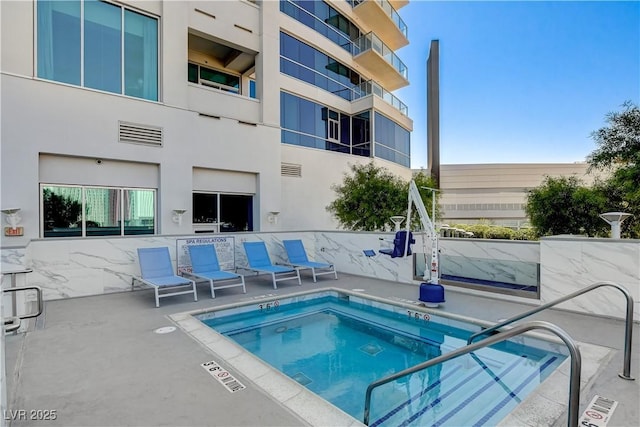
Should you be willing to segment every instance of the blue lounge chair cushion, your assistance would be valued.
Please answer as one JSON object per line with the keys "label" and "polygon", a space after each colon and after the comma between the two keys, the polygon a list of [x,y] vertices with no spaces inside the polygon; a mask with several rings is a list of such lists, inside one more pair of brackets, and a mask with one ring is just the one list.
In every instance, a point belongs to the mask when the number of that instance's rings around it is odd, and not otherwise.
{"label": "blue lounge chair cushion", "polygon": [[[183,274],[198,280],[208,280],[210,285],[211,295],[215,299],[215,289],[221,289],[241,286],[245,294],[246,292],[244,277],[236,273],[221,270],[215,248],[213,244],[207,244],[203,245],[189,245],[188,249],[191,262],[192,272],[184,272]],[[229,283],[228,281],[234,279],[239,279],[238,283]],[[224,283],[217,284],[217,281]]]}
{"label": "blue lounge chair cushion", "polygon": [[[333,274],[337,280],[337,272],[332,264],[309,261],[305,248],[301,240],[297,239],[298,240],[283,240],[283,244],[290,264],[298,268],[311,269],[314,282],[316,282],[316,275]],[[328,270],[323,272],[316,272],[316,269],[323,270]]]}

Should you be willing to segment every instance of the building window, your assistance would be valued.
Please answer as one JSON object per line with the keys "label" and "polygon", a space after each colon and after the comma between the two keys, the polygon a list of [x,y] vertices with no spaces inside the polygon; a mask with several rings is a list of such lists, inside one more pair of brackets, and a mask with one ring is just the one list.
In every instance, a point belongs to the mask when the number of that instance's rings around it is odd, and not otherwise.
{"label": "building window", "polygon": [[376,111],[374,124],[375,130],[374,134],[375,144],[375,157],[382,158],[407,167],[410,167],[410,132],[388,118],[377,112]]}
{"label": "building window", "polygon": [[316,103],[285,92],[281,92],[281,126],[282,130],[281,141],[284,143],[351,154],[349,133],[350,123],[350,115],[343,114]]}
{"label": "building window", "polygon": [[344,49],[351,52],[352,41],[358,39],[362,34],[358,27],[347,18],[325,2],[319,1],[280,0],[280,10],[291,17],[309,27],[312,28]]}
{"label": "building window", "polygon": [[253,196],[249,195],[215,193],[193,192],[193,225],[210,225],[212,229],[201,229],[204,231],[224,232],[245,231],[253,231]]}
{"label": "building window", "polygon": [[371,157],[371,140],[370,136],[371,134],[370,111],[364,111],[357,114],[352,117],[352,130],[351,134],[352,148],[352,153],[356,155],[367,157]]}
{"label": "building window", "polygon": [[37,1],[37,75],[41,78],[156,101],[158,100],[158,19],[139,13],[116,4],[93,0],[82,1]]}
{"label": "building window", "polygon": [[285,33],[280,32],[280,72],[292,76],[350,101],[354,100],[362,96],[362,90],[361,85],[364,81],[360,75],[343,64],[310,46]]}
{"label": "building window", "polygon": [[193,63],[188,63],[188,82],[199,84],[206,86],[233,93],[238,94],[240,93],[240,76],[229,74],[224,72],[204,67]]}
{"label": "building window", "polygon": [[156,214],[155,189],[136,189],[104,187],[41,185],[42,209],[42,237],[74,237],[97,236],[113,236],[151,234],[155,233]]}

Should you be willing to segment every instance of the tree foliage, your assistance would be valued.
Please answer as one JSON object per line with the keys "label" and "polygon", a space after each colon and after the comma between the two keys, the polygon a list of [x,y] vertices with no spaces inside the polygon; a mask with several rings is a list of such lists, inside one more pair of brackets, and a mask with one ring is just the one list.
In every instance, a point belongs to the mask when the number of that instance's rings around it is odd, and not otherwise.
{"label": "tree foliage", "polygon": [[[376,166],[373,162],[363,165],[352,165],[349,173],[345,175],[342,184],[331,186],[337,196],[335,200],[326,207],[327,211],[333,214],[342,228],[355,231],[387,231],[395,229],[391,216],[406,216],[408,203],[408,183],[384,168]],[[416,175],[415,180],[418,187],[424,186],[433,187],[435,181],[422,172]],[[431,193],[427,190],[421,190],[421,196],[429,213],[431,205]],[[412,212],[412,228],[416,228],[420,222],[417,214]]]}
{"label": "tree foliage", "polygon": [[540,186],[528,191],[525,210],[535,231],[538,236],[565,234],[585,234],[591,236],[605,236],[610,228],[598,215],[606,211],[610,203],[605,192],[605,186],[599,184],[592,187],[586,187],[576,176],[555,178],[547,176]]}
{"label": "tree foliage", "polygon": [[591,136],[598,148],[592,152],[587,159],[591,168],[612,170],[612,174],[605,184],[609,193],[612,204],[618,208],[612,211],[623,211],[635,215],[622,223],[622,236],[640,238],[640,107],[628,101],[622,105],[622,111],[608,113],[606,117],[607,125],[592,133]]}

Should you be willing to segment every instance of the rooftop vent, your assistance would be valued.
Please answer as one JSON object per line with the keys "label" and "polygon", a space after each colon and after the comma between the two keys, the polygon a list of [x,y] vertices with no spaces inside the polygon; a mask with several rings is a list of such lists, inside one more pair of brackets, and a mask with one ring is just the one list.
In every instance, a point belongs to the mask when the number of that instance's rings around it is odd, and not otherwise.
{"label": "rooftop vent", "polygon": [[158,127],[145,125],[130,123],[119,121],[119,142],[134,143],[155,146],[163,146],[163,131],[161,127]]}

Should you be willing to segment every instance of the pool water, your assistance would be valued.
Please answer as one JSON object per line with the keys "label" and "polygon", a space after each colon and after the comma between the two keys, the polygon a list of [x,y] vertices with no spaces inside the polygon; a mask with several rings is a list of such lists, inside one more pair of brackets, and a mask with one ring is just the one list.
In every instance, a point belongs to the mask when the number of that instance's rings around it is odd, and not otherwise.
{"label": "pool water", "polygon": [[[323,398],[359,420],[363,419],[366,387],[373,381],[466,345],[467,337],[478,330],[478,326],[455,321],[404,308],[367,303],[364,299],[325,295],[289,302],[277,300],[244,308],[211,314],[202,319],[206,324]],[[506,341],[413,374],[377,388],[372,395],[370,425],[399,426],[450,426],[495,425],[510,412],[567,357],[563,354],[527,344]]]}

